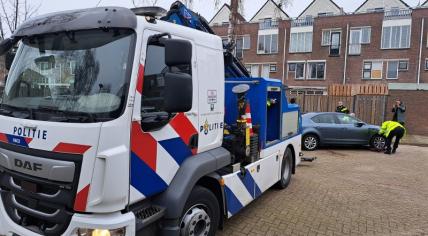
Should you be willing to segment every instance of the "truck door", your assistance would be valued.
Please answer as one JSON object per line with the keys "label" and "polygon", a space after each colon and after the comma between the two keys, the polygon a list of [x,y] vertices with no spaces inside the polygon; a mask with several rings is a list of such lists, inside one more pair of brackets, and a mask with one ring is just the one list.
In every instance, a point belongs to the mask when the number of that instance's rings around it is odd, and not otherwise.
{"label": "truck door", "polygon": [[[172,180],[180,166],[186,158],[197,152],[198,124],[198,117],[191,114],[197,114],[198,108],[197,98],[198,90],[198,84],[194,77],[197,72],[196,64],[168,67],[165,63],[165,46],[158,40],[153,40],[155,34],[166,33],[149,30],[144,30],[142,49],[135,99],[131,139],[131,199],[131,203],[135,202],[165,190]],[[193,96],[192,109],[186,113],[168,114],[164,108],[164,76],[166,72],[188,74],[192,76]],[[192,50],[192,61],[195,62],[194,49]],[[172,38],[185,39],[172,34]]]}

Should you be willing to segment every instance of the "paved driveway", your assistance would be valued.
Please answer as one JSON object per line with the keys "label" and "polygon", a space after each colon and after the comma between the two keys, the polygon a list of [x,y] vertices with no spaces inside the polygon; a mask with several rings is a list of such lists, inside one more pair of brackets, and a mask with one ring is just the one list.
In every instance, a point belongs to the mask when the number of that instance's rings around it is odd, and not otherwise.
{"label": "paved driveway", "polygon": [[409,146],[400,146],[396,155],[390,156],[362,149],[358,150],[336,149],[304,153],[308,156],[317,156],[318,160],[313,163],[304,163],[299,166],[291,184],[288,189],[282,191],[276,190],[270,190],[257,200],[226,223],[224,231],[220,232],[220,236],[245,235],[428,235],[428,148]]}

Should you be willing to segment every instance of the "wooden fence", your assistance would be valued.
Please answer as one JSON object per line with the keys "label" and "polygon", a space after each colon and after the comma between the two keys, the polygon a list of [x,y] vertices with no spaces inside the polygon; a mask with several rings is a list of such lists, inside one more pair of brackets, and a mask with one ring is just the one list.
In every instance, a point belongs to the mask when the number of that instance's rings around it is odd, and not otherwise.
{"label": "wooden fence", "polygon": [[352,113],[355,113],[356,117],[366,122],[373,124],[380,125],[384,121],[386,117],[386,113],[388,98],[388,96],[384,95],[366,95],[344,96],[318,95],[310,95],[300,94],[300,95],[291,96],[296,98],[296,103],[300,105],[303,113],[314,112],[333,112],[335,111],[339,101],[342,101],[345,106],[349,108]]}
{"label": "wooden fence", "polygon": [[328,87],[328,94],[334,96],[345,96],[366,95],[387,95],[389,94],[388,85],[386,84],[351,84],[347,85],[337,84],[333,84]]}

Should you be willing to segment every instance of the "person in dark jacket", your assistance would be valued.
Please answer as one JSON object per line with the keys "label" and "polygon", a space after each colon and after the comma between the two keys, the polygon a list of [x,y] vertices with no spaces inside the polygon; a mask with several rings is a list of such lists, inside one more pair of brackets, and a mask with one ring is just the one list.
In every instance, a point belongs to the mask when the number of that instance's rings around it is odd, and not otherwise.
{"label": "person in dark jacket", "polygon": [[338,105],[336,109],[336,112],[348,114],[350,113],[349,109],[345,106],[344,106],[342,101],[340,101],[339,100]]}
{"label": "person in dark jacket", "polygon": [[406,108],[402,101],[399,99],[397,99],[396,102],[393,107],[392,112],[394,113],[393,118],[392,120],[395,121],[399,122],[400,124],[404,125],[405,121],[405,114]]}

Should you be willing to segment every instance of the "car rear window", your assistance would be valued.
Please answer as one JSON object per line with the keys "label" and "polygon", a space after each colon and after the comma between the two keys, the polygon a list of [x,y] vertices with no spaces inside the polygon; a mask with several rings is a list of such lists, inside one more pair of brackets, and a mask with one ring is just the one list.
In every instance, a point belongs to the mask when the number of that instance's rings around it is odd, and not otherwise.
{"label": "car rear window", "polygon": [[316,123],[323,123],[332,124],[336,123],[333,115],[327,114],[321,114],[323,115],[318,115],[311,118],[312,121]]}

